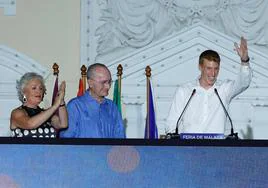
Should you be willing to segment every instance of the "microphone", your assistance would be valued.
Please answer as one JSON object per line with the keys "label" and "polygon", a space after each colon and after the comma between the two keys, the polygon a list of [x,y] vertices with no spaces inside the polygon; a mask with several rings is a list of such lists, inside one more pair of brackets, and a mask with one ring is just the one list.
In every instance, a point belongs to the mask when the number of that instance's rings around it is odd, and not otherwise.
{"label": "microphone", "polygon": [[167,138],[179,138],[178,129],[178,125],[183,115],[189,104],[189,103],[194,95],[196,91],[196,89],[193,89],[192,93],[185,106],[176,123],[176,126],[175,133],[169,133],[167,134]]}
{"label": "microphone", "polygon": [[229,115],[229,114],[224,105],[220,97],[216,88],[214,88],[214,90],[220,102],[222,107],[223,107],[224,111],[230,122],[231,126],[231,134],[226,137],[227,140],[238,140],[238,133],[234,133],[233,124],[230,116]]}

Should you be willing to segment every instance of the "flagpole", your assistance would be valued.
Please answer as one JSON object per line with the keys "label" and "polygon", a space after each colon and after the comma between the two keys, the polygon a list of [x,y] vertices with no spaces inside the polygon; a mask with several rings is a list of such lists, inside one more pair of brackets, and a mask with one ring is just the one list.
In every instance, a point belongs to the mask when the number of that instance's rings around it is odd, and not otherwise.
{"label": "flagpole", "polygon": [[[58,64],[54,62],[53,67],[52,65],[53,71],[53,75],[56,77],[54,82],[54,86],[53,90],[52,97],[51,105],[53,105],[58,93],[59,88],[58,87],[58,82],[59,70],[59,66]],[[53,113],[56,114],[58,115],[59,114],[59,110],[58,109]],[[56,129],[57,135],[58,138],[58,129]]]}
{"label": "flagpole", "polygon": [[53,105],[55,99],[58,92],[58,80],[59,70],[59,66],[55,61],[52,67],[53,71],[53,75],[55,76],[54,86],[52,95],[52,99],[51,104]]}
{"label": "flagpole", "polygon": [[148,129],[147,134],[147,138],[150,138],[150,123],[149,119],[150,120],[149,105],[150,105],[149,102],[149,90],[150,86],[149,83],[150,85],[151,70],[150,66],[147,66],[145,70],[146,74],[147,86],[147,98],[146,96],[147,100],[147,117],[146,122],[147,120],[146,126],[147,124],[147,131]]}
{"label": "flagpole", "polygon": [[59,65],[56,63],[54,63],[52,67],[53,69],[53,75],[58,77],[59,71]]}
{"label": "flagpole", "polygon": [[83,94],[86,90],[86,87],[87,83],[86,85],[87,81],[87,69],[85,65],[82,65],[80,69],[81,71],[81,77],[83,85]]}
{"label": "flagpole", "polygon": [[123,68],[121,64],[119,64],[117,68],[117,72],[118,82],[119,94],[119,98],[121,98],[121,81],[123,72]]}

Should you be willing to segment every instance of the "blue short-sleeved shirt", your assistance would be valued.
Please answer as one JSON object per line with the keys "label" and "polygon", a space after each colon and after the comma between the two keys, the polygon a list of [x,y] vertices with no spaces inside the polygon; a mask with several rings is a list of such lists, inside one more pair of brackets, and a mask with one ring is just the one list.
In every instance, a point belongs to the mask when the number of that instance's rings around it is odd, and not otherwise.
{"label": "blue short-sleeved shirt", "polygon": [[68,116],[68,125],[69,125],[67,129],[60,132],[60,137],[85,138],[125,138],[125,132],[124,128],[121,114],[118,109],[116,105],[112,100],[104,98],[103,103],[98,103],[89,93],[87,90],[84,95],[73,99],[69,102],[67,106]]}

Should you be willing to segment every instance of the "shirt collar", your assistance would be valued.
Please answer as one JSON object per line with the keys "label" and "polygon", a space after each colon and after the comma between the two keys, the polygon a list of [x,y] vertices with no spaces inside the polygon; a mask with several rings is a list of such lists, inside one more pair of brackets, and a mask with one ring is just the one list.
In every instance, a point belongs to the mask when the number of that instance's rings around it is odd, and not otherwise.
{"label": "shirt collar", "polygon": [[218,80],[218,78],[212,87],[207,90],[203,88],[200,84],[199,80],[201,76],[199,76],[196,81],[197,89],[205,90],[208,91],[212,90],[214,93],[214,89],[218,87],[219,85],[220,87],[220,84]]}
{"label": "shirt collar", "polygon": [[99,104],[103,104],[107,103],[107,100],[104,96],[104,101],[103,99],[102,103],[98,103],[98,101],[90,95],[90,94],[89,90],[86,90],[85,95],[87,99],[87,100],[92,101],[93,101]]}

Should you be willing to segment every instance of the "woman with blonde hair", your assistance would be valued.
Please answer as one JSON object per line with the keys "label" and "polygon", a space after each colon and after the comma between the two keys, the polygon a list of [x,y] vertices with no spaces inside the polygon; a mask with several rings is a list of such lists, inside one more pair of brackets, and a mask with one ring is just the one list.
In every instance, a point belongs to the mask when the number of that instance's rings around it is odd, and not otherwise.
{"label": "woman with blonde hair", "polygon": [[25,73],[17,83],[17,90],[19,99],[22,103],[22,105],[18,107],[11,112],[10,124],[10,128],[12,132],[12,137],[23,137],[56,138],[58,129],[67,128],[68,122],[67,112],[64,100],[66,83],[64,81],[61,83],[59,91],[53,105],[49,108],[45,110],[39,107],[39,105],[43,100],[43,98],[46,93],[46,89],[43,77],[39,74],[32,72],[28,72],[30,73]]}

